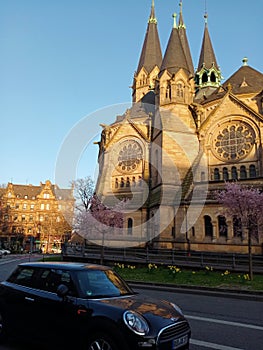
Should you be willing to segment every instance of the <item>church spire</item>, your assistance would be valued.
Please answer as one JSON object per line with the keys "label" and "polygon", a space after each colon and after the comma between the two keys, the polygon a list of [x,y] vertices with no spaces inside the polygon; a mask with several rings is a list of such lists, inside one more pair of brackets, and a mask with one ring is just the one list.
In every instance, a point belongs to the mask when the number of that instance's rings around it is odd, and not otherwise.
{"label": "church spire", "polygon": [[137,75],[143,66],[149,74],[155,66],[161,67],[162,55],[160,43],[159,36],[157,28],[157,20],[155,14],[155,9],[154,0],[152,0],[151,10],[146,33],[142,50],[140,57],[138,66],[137,71]]}
{"label": "church spire", "polygon": [[173,26],[167,46],[165,54],[162,62],[161,71],[162,72],[165,70],[172,74],[176,73],[181,68],[185,70],[189,73],[190,73],[190,69],[187,60],[185,52],[183,43],[181,39],[182,31],[181,33],[182,28],[180,29],[177,27],[176,22],[176,14],[173,14],[174,22]]}
{"label": "church spire", "polygon": [[149,91],[154,89],[155,85],[155,81],[160,69],[162,61],[162,54],[158,31],[157,28],[157,20],[155,14],[155,9],[154,0],[152,0],[150,16],[149,16],[147,28],[141,53],[137,69],[134,75],[133,87],[133,102],[137,102],[141,100],[143,96],[147,94]]}
{"label": "church spire", "polygon": [[192,75],[194,75],[194,68],[192,58],[188,41],[186,31],[186,27],[183,18],[183,9],[182,11],[183,2],[184,1],[180,0],[179,7],[180,5],[180,10],[178,28],[179,34],[182,44],[186,58],[189,69]]}
{"label": "church spire", "polygon": [[205,22],[205,26],[201,50],[199,60],[198,67],[196,73],[196,79],[195,77],[197,89],[205,87],[219,87],[221,80],[221,72],[217,62],[212,43],[208,29],[208,15],[206,10],[204,17]]}

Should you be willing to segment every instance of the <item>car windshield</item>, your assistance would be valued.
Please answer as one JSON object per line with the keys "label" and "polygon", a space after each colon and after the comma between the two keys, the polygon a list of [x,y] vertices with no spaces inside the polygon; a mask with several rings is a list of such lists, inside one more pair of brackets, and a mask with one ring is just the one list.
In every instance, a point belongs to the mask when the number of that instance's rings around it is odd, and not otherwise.
{"label": "car windshield", "polygon": [[88,269],[85,271],[79,271],[77,277],[78,275],[78,281],[81,291],[82,297],[87,298],[97,298],[114,297],[132,294],[135,294],[132,290],[114,271],[110,270],[104,270]]}

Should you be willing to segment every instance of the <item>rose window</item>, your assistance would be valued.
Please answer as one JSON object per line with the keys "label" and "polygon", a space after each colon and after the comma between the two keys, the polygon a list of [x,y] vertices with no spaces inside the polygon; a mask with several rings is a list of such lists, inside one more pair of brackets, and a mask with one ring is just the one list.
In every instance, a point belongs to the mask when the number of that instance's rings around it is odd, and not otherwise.
{"label": "rose window", "polygon": [[242,123],[232,124],[228,126],[222,127],[222,125],[220,129],[217,133],[217,135],[214,141],[214,149],[219,157],[226,161],[229,161],[239,159],[245,157],[251,150],[255,141],[255,137],[254,132],[252,128],[246,124]]}
{"label": "rose window", "polygon": [[142,159],[142,153],[143,155],[142,149],[138,142],[137,142],[133,140],[127,140],[129,141],[125,141],[121,144],[121,148],[118,155],[118,167],[120,171],[129,173],[135,171],[140,163]]}

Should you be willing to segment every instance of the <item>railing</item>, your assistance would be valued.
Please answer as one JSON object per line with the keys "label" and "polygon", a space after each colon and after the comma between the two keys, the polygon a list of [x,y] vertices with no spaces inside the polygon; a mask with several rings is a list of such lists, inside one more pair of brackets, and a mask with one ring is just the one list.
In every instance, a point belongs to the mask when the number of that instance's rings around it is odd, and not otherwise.
{"label": "railing", "polygon": [[[63,260],[75,260],[99,263],[103,261],[104,264],[109,264],[120,263],[142,265],[153,263],[161,265],[175,265],[187,268],[198,268],[213,267],[213,269],[223,270],[227,269],[233,271],[248,272],[248,255],[244,254],[228,253],[221,253],[203,252],[191,251],[191,252],[172,249],[126,248],[113,248],[96,246],[92,245],[85,247],[81,245],[65,245],[63,252]],[[253,255],[253,268],[254,272],[263,273],[263,255]]]}

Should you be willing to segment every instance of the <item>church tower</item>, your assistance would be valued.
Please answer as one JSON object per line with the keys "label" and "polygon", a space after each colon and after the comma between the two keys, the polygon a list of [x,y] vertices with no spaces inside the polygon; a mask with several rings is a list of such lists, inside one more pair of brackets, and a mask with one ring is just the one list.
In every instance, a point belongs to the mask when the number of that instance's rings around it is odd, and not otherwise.
{"label": "church tower", "polygon": [[151,13],[148,21],[148,25],[140,57],[138,66],[136,71],[134,75],[134,79],[132,89],[133,89],[132,96],[133,102],[137,102],[141,100],[149,91],[153,90],[155,86],[155,82],[159,72],[161,65],[162,59],[162,55],[159,37],[157,26],[157,20],[155,15],[155,11],[154,0],[152,0]]}
{"label": "church tower", "polygon": [[205,20],[205,26],[202,44],[200,56],[197,70],[195,75],[196,91],[196,99],[203,97],[201,96],[207,97],[210,95],[220,86],[222,78],[220,68],[217,63],[211,39],[209,34],[208,27],[208,16],[206,12],[204,16]]}

